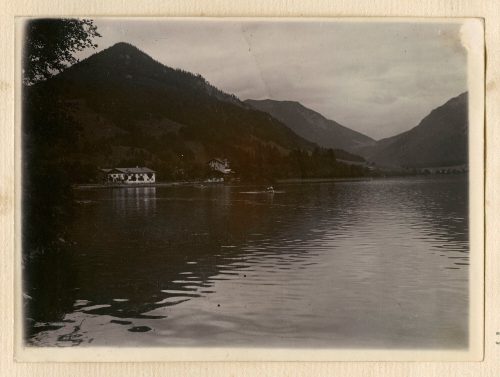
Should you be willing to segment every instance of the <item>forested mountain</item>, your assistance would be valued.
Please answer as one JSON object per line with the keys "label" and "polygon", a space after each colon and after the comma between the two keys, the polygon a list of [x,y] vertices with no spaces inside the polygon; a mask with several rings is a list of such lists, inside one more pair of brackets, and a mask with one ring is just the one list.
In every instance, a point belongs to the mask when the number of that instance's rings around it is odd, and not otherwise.
{"label": "forested mountain", "polygon": [[207,161],[214,157],[227,157],[231,162],[232,168],[243,178],[248,180],[300,177],[360,175],[361,168],[335,163],[335,154],[331,151],[318,149],[315,144],[299,136],[278,120],[264,112],[258,111],[242,102],[233,95],[227,94],[211,85],[202,76],[164,66],[130,44],[119,43],[76,64],[52,78],[24,89],[23,106],[23,123],[25,154],[25,163],[35,169],[39,161],[49,161],[43,166],[64,164],[67,174],[72,181],[84,182],[94,179],[98,167],[121,166],[147,166],[158,171],[159,180],[201,178],[205,173]]}
{"label": "forested mountain", "polygon": [[374,145],[359,148],[354,151],[381,166],[419,168],[449,166],[466,164],[468,160],[468,93],[463,93],[451,99],[441,106],[433,110],[415,127],[407,131],[392,137],[380,140]]}
{"label": "forested mountain", "polygon": [[279,101],[267,99],[265,100],[247,100],[244,102],[255,108],[268,113],[286,125],[297,134],[308,140],[318,144],[319,146],[327,148],[337,148],[352,152],[355,148],[366,145],[369,145],[375,142],[372,138],[341,125],[334,121],[326,118],[321,114],[310,109],[295,101]]}

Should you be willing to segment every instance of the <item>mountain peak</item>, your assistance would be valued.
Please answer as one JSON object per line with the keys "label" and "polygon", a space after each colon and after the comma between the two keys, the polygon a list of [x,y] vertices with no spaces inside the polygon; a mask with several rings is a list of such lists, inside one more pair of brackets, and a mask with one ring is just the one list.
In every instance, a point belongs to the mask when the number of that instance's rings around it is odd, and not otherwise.
{"label": "mountain peak", "polygon": [[129,59],[133,57],[137,57],[146,58],[149,60],[155,60],[135,46],[129,43],[125,42],[119,42],[115,44],[94,55],[95,56],[99,55],[100,56],[111,56],[114,58],[124,58]]}
{"label": "mountain peak", "polygon": [[127,42],[118,42],[116,43],[110,47],[108,48],[130,48],[138,50],[139,49],[135,46]]}
{"label": "mountain peak", "polygon": [[126,71],[132,71],[148,73],[148,71],[158,71],[168,67],[164,66],[132,44],[125,42],[119,42],[111,46],[98,52],[68,68],[55,77],[60,79],[63,78],[81,75],[89,76],[85,78],[95,81],[111,75],[122,74]]}
{"label": "mountain peak", "polygon": [[243,106],[236,96],[228,94],[209,83],[206,79],[199,74],[195,74],[183,70],[170,67],[156,60],[132,44],[125,42],[119,42],[75,64],[54,77],[54,81],[67,80],[71,82],[83,80],[89,85],[100,86],[108,91],[112,88],[126,87],[128,82],[136,86],[153,87],[162,90],[175,87],[183,92],[192,90],[198,94],[207,95],[218,100],[231,103],[238,106]]}
{"label": "mountain peak", "polygon": [[104,51],[119,53],[137,53],[147,55],[146,53],[145,53],[135,46],[127,42],[119,42],[109,47],[105,50]]}

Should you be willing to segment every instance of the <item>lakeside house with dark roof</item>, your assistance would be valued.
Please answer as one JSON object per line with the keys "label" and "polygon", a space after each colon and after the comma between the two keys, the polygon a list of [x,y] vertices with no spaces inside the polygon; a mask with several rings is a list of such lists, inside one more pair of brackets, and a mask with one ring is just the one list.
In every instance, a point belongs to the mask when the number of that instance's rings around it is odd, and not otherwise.
{"label": "lakeside house with dark roof", "polygon": [[223,174],[229,174],[233,172],[230,168],[228,159],[214,158],[208,162],[208,164],[213,171],[215,171],[219,172]]}
{"label": "lakeside house with dark roof", "polygon": [[155,171],[146,167],[136,167],[132,168],[120,168],[100,169],[105,183],[112,183],[135,184],[146,184],[155,183]]}

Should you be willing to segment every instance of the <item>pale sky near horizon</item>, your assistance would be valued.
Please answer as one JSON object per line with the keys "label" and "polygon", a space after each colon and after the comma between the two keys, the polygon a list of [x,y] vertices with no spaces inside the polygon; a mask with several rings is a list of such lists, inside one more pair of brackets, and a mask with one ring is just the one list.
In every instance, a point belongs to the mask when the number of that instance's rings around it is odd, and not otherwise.
{"label": "pale sky near horizon", "polygon": [[200,74],[217,87],[242,99],[266,99],[298,101],[304,105],[341,124],[377,139],[391,136],[412,128],[433,109],[467,90],[467,53],[460,43],[461,20],[452,23],[428,22],[371,22],[312,20],[276,20],[272,21],[228,19],[197,20],[181,19],[94,19],[102,38],[95,39],[99,46],[95,51],[88,50],[78,56],[83,58],[119,42],[131,43],[158,61],[168,66]]}

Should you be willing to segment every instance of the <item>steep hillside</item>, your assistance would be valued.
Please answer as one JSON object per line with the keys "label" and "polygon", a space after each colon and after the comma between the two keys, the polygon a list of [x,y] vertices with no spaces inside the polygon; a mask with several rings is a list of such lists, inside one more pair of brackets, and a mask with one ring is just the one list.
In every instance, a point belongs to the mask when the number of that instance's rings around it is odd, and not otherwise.
{"label": "steep hillside", "polygon": [[343,149],[351,152],[358,147],[374,143],[374,140],[367,136],[343,126],[304,106],[298,102],[290,101],[278,101],[277,100],[247,100],[244,102],[255,108],[268,113],[286,125],[297,134],[308,140],[326,148],[334,148]]}
{"label": "steep hillside", "polygon": [[467,93],[463,93],[451,99],[441,106],[435,109],[428,115],[415,127],[408,131],[395,136],[378,141],[375,145],[357,149],[356,152],[380,165],[398,167],[426,167],[449,166],[466,164],[468,160],[468,108]]}

